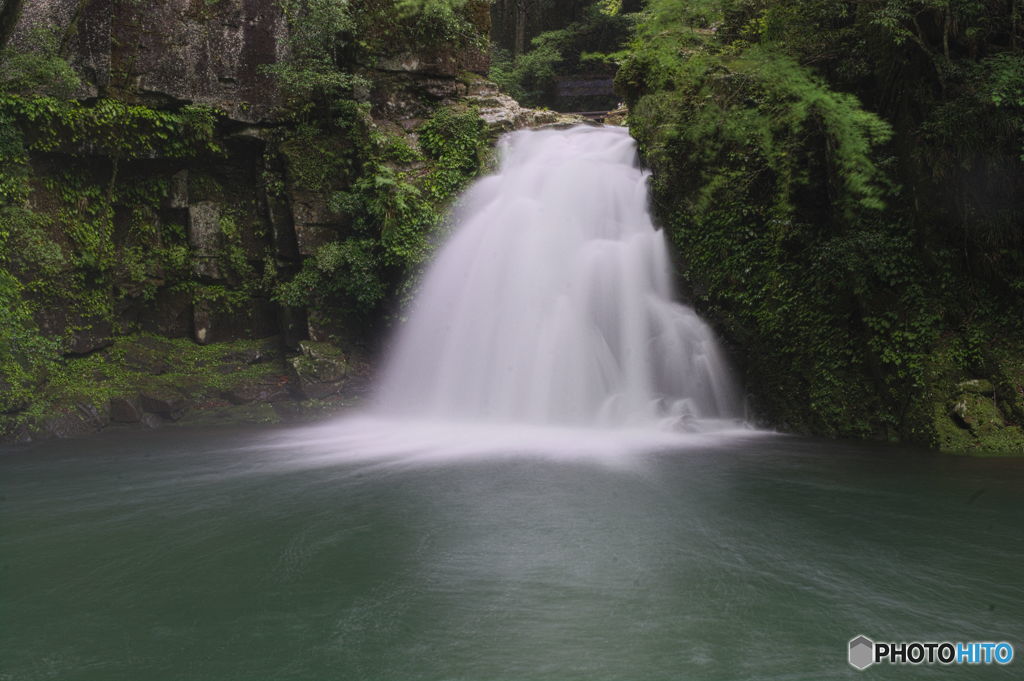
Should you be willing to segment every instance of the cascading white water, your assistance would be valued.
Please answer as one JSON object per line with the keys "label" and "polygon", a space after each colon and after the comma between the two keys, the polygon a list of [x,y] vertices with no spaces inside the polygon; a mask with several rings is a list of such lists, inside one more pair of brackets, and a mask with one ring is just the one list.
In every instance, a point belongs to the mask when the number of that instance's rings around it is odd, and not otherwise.
{"label": "cascading white water", "polygon": [[499,172],[478,182],[467,192],[456,211],[454,232],[426,273],[406,324],[399,334],[376,394],[377,414],[443,420],[470,420],[569,425],[637,425],[658,423],[691,431],[712,420],[741,417],[741,404],[721,350],[710,328],[689,308],[673,302],[672,272],[663,234],[653,226],[647,204],[647,174],[638,167],[635,143],[624,128],[579,127],[562,130],[520,131],[503,137]]}

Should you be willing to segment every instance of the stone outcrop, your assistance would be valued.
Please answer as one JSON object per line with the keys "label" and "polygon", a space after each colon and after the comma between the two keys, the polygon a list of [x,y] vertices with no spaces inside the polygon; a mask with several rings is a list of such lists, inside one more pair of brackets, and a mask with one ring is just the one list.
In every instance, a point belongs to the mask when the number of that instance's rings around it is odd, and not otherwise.
{"label": "stone outcrop", "polygon": [[349,362],[341,351],[330,344],[312,341],[301,341],[300,346],[301,355],[291,359],[289,363],[294,380],[295,387],[303,398],[310,399],[322,398],[339,393],[344,388],[344,382],[350,371]]}
{"label": "stone outcrop", "polygon": [[130,4],[113,0],[34,0],[26,3],[12,41],[18,45],[32,42],[36,28],[49,28],[66,37],[73,64],[84,77],[83,96],[116,95],[156,105],[177,101],[209,104],[225,111],[234,120],[255,122],[272,120],[276,95],[274,83],[260,67],[277,62],[286,50],[287,25],[279,3],[269,0],[164,0],[160,2]]}
{"label": "stone outcrop", "polygon": [[540,110],[523,107],[514,99],[500,92],[497,85],[483,78],[476,78],[469,76],[465,100],[477,108],[481,117],[493,134],[498,134],[524,128],[529,128],[560,124],[571,124],[583,122],[581,118],[548,110]]}

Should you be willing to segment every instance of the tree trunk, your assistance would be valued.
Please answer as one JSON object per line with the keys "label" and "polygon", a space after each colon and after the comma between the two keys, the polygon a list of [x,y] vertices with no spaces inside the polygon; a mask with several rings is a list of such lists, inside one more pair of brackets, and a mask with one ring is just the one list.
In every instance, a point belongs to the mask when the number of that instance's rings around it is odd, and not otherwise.
{"label": "tree trunk", "polygon": [[514,52],[515,56],[523,54],[525,50],[525,45],[526,25],[528,17],[526,5],[527,0],[517,0],[516,5]]}

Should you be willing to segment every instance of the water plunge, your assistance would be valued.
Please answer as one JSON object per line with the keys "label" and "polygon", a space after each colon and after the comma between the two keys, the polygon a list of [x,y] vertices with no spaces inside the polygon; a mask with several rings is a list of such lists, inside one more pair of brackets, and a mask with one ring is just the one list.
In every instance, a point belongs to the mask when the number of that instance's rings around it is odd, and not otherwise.
{"label": "water plunge", "polygon": [[660,425],[689,431],[715,428],[742,416],[742,405],[720,347],[709,327],[690,309],[673,301],[672,272],[664,235],[653,226],[647,204],[647,174],[638,166],[635,143],[624,128],[580,127],[563,130],[521,131],[505,136],[500,144],[501,164],[497,173],[477,182],[465,195],[456,211],[454,232],[425,275],[408,320],[398,336],[377,391],[374,408],[378,415],[420,419],[598,426]]}

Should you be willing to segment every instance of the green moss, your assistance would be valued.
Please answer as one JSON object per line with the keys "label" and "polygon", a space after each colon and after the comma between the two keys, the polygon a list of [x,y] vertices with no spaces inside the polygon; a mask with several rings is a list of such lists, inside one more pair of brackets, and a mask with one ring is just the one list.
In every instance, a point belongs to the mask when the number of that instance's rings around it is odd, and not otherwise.
{"label": "green moss", "polygon": [[[1012,439],[1012,427],[1019,425],[1018,396],[995,350],[1000,338],[1021,338],[1019,242],[1006,231],[996,241],[992,226],[1019,212],[1020,205],[955,188],[960,178],[971,187],[998,165],[1009,173],[991,177],[994,187],[1021,173],[1016,160],[973,162],[978,148],[1007,149],[1009,127],[972,132],[972,149],[948,135],[938,147],[928,147],[931,125],[962,105],[981,116],[975,86],[957,93],[890,68],[911,61],[878,32],[882,4],[873,2],[841,22],[820,3],[651,0],[615,83],[630,105],[630,126],[654,172],[653,203],[678,254],[681,274],[692,300],[736,347],[760,416],[787,429],[830,435],[909,440],[922,443],[956,442],[964,436],[936,417],[952,408],[958,382],[976,377],[990,380],[1007,426],[998,432]],[[971,72],[1001,75],[998,82],[1017,82],[1006,66],[971,62],[963,51],[958,69],[941,75],[956,80]],[[867,64],[899,85],[881,94],[863,69]],[[879,101],[901,90],[918,94],[895,112]],[[965,21],[987,21],[974,8],[958,7]],[[960,114],[947,132],[972,120]],[[935,211],[953,197],[959,207]],[[1024,357],[1024,349],[1007,349],[1006,356]],[[1001,213],[981,221],[998,202]],[[903,28],[910,18],[887,18]],[[1008,123],[1005,111],[987,114]],[[937,92],[957,102],[935,102]],[[973,166],[971,179],[958,175]]]}
{"label": "green moss", "polygon": [[226,423],[235,424],[243,423],[256,424],[274,424],[282,422],[281,414],[271,404],[260,404],[219,406],[202,410],[196,410],[188,412],[179,420],[174,423],[181,426],[194,426],[217,425]]}
{"label": "green moss", "polygon": [[312,124],[304,124],[297,127],[278,147],[287,162],[287,173],[291,186],[301,190],[326,192],[345,184],[358,157],[353,152],[351,144],[344,135],[330,133]]}
{"label": "green moss", "polygon": [[1019,369],[1024,360],[1024,345],[1017,341],[1009,340],[993,343],[986,351],[989,378],[967,378],[967,369],[962,365],[959,339],[951,339],[936,350],[931,359],[927,376],[926,400],[930,402],[931,411],[926,430],[932,445],[946,452],[982,456],[1024,456],[1024,433],[1021,429],[1021,376]]}
{"label": "green moss", "polygon": [[935,405],[934,424],[938,448],[946,452],[976,456],[1024,456],[1024,430],[1019,426],[1006,424],[1004,415],[991,399],[974,393],[963,393],[951,406]]}
{"label": "green moss", "polygon": [[[260,340],[199,345],[187,339],[168,339],[145,334],[120,338],[112,347],[83,357],[67,358],[54,367],[41,400],[33,404],[29,414],[35,417],[43,416],[57,404],[89,404],[99,408],[113,397],[130,397],[146,390],[169,390],[184,393],[194,400],[215,399],[223,392],[248,383],[262,380],[281,381],[285,375],[285,367],[275,348],[266,341]],[[274,360],[250,364],[246,359],[255,353]]]}

